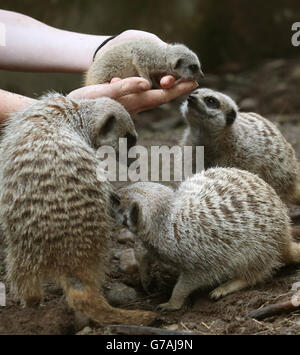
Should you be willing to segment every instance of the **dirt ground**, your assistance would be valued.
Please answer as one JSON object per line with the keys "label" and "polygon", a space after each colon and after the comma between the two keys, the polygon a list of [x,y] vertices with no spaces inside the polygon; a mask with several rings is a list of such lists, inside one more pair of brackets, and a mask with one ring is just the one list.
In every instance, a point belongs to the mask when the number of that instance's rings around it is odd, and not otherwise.
{"label": "dirt ground", "polygon": [[[249,312],[269,304],[290,299],[293,295],[292,284],[300,280],[300,266],[283,267],[271,280],[250,289],[237,292],[217,301],[210,300],[208,296],[209,290],[198,291],[191,295],[188,303],[182,310],[170,313],[160,313],[152,326],[176,331],[189,331],[199,334],[300,334],[300,310],[270,317],[260,321],[248,317]],[[225,91],[233,97],[244,111],[254,111],[265,115],[277,125],[295,149],[300,160],[300,103],[299,99],[300,83],[300,67],[299,60],[279,60],[264,62],[260,67],[245,72],[228,74],[208,75],[202,85]],[[45,297],[41,306],[36,309],[25,309],[12,299],[8,290],[6,307],[0,307],[0,334],[75,334],[86,326],[87,322],[67,307],[62,291],[49,283],[45,288]],[[129,274],[121,273],[118,258],[111,257],[104,289],[106,294],[111,285],[117,282],[121,282],[135,289],[137,296],[133,301],[122,304],[122,308],[154,310],[158,304],[168,299],[175,281],[174,277],[163,275],[157,269],[153,269],[154,282],[152,295],[145,295],[140,284],[138,271]],[[173,145],[177,143],[185,127],[174,110],[167,107],[142,114],[136,121],[139,138],[138,144],[147,146],[154,145]],[[115,239],[112,246],[112,254],[133,247],[133,240],[122,243]],[[89,324],[85,334],[112,334],[107,328]],[[4,244],[0,237],[0,281],[4,282],[5,267],[4,260]],[[291,207],[292,222],[300,230],[300,207]],[[228,64],[224,71],[235,70]]]}

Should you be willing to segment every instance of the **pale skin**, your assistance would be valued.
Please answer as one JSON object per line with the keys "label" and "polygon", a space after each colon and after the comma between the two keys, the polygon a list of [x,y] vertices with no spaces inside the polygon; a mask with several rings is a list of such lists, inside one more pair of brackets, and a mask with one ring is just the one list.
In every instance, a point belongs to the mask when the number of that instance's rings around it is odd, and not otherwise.
{"label": "pale skin", "polygon": [[[0,23],[4,24],[5,28],[6,46],[0,46],[0,69],[17,71],[83,73],[87,70],[93,59],[93,55],[98,46],[109,36],[90,35],[66,31],[51,27],[30,17],[10,11],[0,10]],[[124,79],[114,78],[110,83],[83,87],[72,91],[66,96],[76,99],[88,98],[92,99],[105,96],[115,99],[125,106],[129,113],[133,114],[159,106],[193,90],[199,85],[192,81],[176,83],[173,76],[165,76],[160,79],[161,89],[151,90],[149,82],[143,78],[135,77]],[[35,99],[9,92],[0,89],[0,122],[4,121],[11,113],[16,112],[35,102]],[[142,31],[129,30],[122,33],[108,43],[97,52],[98,57],[111,45],[128,38],[151,38],[163,45],[167,44],[153,34]]]}

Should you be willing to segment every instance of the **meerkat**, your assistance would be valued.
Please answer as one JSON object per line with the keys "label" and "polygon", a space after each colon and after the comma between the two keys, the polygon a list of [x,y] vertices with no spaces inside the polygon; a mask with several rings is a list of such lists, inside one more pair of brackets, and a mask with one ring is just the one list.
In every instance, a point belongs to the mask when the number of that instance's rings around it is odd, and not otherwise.
{"label": "meerkat", "polygon": [[160,88],[159,79],[162,75],[172,75],[176,78],[199,81],[203,76],[200,63],[197,55],[185,46],[181,44],[167,44],[165,47],[150,39],[134,39],[111,45],[101,56],[97,57],[88,70],[85,76],[85,85],[101,84],[106,82],[110,82],[112,78],[117,77],[122,79],[134,76],[138,76],[148,80],[152,88]]}
{"label": "meerkat", "polygon": [[[258,175],[273,187],[280,197],[287,203],[300,204],[300,166],[295,156],[294,150],[274,124],[256,113],[240,113],[236,104],[230,97],[219,92],[204,88],[195,90],[182,105],[181,110],[188,125],[181,142],[181,146],[204,146],[204,163],[205,169],[212,167],[234,167],[247,170]],[[195,169],[195,160],[193,163]]]}
{"label": "meerkat", "polygon": [[148,285],[149,263],[153,256],[179,270],[180,274],[169,301],[159,306],[162,310],[179,310],[190,293],[199,288],[204,288],[220,285],[211,292],[211,298],[216,299],[255,284],[271,276],[274,271],[284,264],[300,262],[300,245],[292,241],[292,230],[286,206],[277,195],[273,188],[256,175],[244,170],[232,168],[212,168],[194,175],[183,182],[176,191],[157,183],[139,182],[119,190],[120,204],[116,208],[118,221],[129,228],[143,243],[150,255],[144,255],[141,279]]}
{"label": "meerkat", "polygon": [[113,224],[110,207],[112,200],[116,198],[113,186],[101,176],[95,150],[103,145],[117,146],[119,137],[136,137],[135,127],[130,116],[120,103],[108,98],[101,98],[93,100],[72,100],[56,93],[45,96],[24,110],[12,116],[6,125],[0,148],[0,220],[6,239],[7,248],[6,269],[11,291],[22,300],[25,306],[33,306],[38,304],[42,296],[41,285],[44,279],[51,279],[63,288],[67,301],[72,308],[85,314],[88,318],[101,324],[115,322],[131,324],[148,323],[154,319],[154,313],[141,311],[128,311],[111,307],[99,291],[105,275],[104,261],[109,252],[108,245]]}

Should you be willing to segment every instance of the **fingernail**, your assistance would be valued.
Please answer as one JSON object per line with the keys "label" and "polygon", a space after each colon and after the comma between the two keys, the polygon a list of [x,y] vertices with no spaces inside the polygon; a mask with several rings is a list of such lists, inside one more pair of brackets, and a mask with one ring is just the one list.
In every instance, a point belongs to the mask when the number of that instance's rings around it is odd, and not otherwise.
{"label": "fingernail", "polygon": [[199,85],[197,82],[193,82],[192,87],[194,89],[200,86]]}
{"label": "fingernail", "polygon": [[140,89],[145,90],[149,88],[149,84],[144,82],[140,82],[142,83],[139,83],[139,88],[142,88]]}

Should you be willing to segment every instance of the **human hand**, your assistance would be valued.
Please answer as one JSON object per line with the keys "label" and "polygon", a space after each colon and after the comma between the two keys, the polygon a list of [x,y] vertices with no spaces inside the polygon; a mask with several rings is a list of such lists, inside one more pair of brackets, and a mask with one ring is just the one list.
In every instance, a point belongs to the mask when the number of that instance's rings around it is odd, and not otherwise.
{"label": "human hand", "polygon": [[193,81],[183,81],[176,84],[175,79],[171,76],[165,76],[160,80],[161,89],[150,89],[150,85],[148,81],[142,78],[137,77],[125,78],[127,79],[114,78],[110,83],[86,86],[73,91],[67,95],[69,98],[80,99],[93,99],[105,96],[116,100],[120,102],[130,114],[135,114],[142,111],[151,109],[172,100],[181,95],[186,94],[196,88],[199,85]]}

